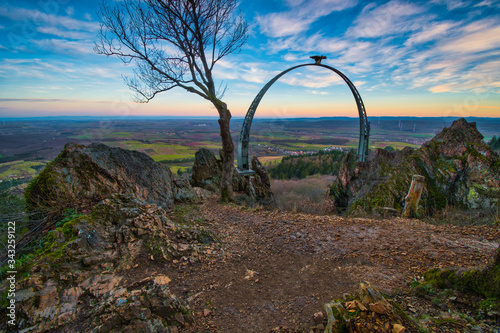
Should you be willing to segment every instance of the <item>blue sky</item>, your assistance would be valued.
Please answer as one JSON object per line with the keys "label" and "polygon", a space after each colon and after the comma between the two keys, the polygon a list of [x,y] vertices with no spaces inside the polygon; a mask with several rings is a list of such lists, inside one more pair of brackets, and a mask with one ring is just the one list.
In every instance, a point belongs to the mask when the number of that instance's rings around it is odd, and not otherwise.
{"label": "blue sky", "polygon": [[[252,100],[265,83],[281,71],[295,65],[311,62],[310,55],[323,54],[328,57],[323,63],[334,67],[346,74],[356,85],[363,99],[369,116],[487,116],[500,117],[500,0],[363,1],[351,0],[242,0],[239,7],[250,25],[248,41],[240,53],[228,56],[217,64],[214,76],[228,88],[224,98],[234,116],[244,116]],[[205,100],[179,89],[163,93],[147,104],[134,103],[130,92],[121,75],[131,75],[132,66],[125,67],[119,59],[94,54],[93,47],[99,26],[97,14],[98,1],[51,0],[15,1],[7,0],[0,3],[0,116],[93,115],[192,115],[215,116],[217,111]],[[346,85],[336,74],[320,68],[306,67],[285,75],[269,91],[259,106],[258,115],[267,117],[330,116],[357,116],[355,103]]]}

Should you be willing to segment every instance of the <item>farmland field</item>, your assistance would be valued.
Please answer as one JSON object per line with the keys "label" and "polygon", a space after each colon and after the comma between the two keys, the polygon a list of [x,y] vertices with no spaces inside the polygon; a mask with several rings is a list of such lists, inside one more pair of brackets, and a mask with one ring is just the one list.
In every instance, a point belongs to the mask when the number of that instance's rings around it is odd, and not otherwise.
{"label": "farmland field", "polygon": [[[221,147],[217,118],[201,118],[143,119],[131,117],[127,119],[87,118],[77,119],[62,119],[6,119],[0,123],[0,180],[19,179],[26,182],[36,175],[47,162],[55,158],[69,141],[84,145],[99,143],[143,152],[171,168],[173,172],[184,171],[192,167],[196,151],[201,148],[211,149],[218,157],[218,151]],[[359,120],[355,118],[256,119],[252,123],[250,142],[250,155],[257,155],[265,165],[278,161],[290,151],[316,151],[327,147],[356,148],[358,144]],[[370,149],[391,147],[401,149],[407,146],[416,148],[446,126],[450,126],[453,119],[445,118],[371,118]],[[487,139],[499,134],[500,120],[495,118],[476,118],[467,120],[477,122],[478,128]],[[243,119],[234,117],[231,128],[236,147]]]}

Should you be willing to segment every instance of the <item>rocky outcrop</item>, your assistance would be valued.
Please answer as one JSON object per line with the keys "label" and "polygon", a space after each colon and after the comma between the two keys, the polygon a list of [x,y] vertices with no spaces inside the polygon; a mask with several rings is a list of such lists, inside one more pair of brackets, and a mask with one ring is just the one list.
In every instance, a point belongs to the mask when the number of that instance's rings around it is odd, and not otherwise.
{"label": "rocky outcrop", "polygon": [[[193,173],[191,179],[191,185],[194,187],[199,187],[216,193],[220,192],[220,184],[222,176],[222,159],[217,159],[214,153],[205,148],[201,148],[195,155],[195,161],[193,167]],[[239,174],[235,171],[233,175],[233,190],[238,193],[243,194],[255,200],[261,201],[271,199],[272,195],[271,187],[269,175],[255,155],[251,161],[251,169],[256,173],[251,176],[244,176]]]}
{"label": "rocky outcrop", "polygon": [[193,170],[190,183],[194,187],[198,187],[203,188],[212,192],[220,192],[220,185],[222,174],[222,161],[217,159],[214,153],[209,150],[210,149],[202,148],[196,152],[195,157],[195,161],[193,166]]}
{"label": "rocky outcrop", "polygon": [[248,193],[247,186],[249,189],[255,198],[262,200],[269,199],[273,198],[273,194],[271,190],[271,185],[270,178],[267,172],[256,156],[253,156],[250,163],[251,169],[255,172],[253,176],[248,177],[248,180],[245,184],[245,189]]}
{"label": "rocky outcrop", "polygon": [[168,167],[156,162],[146,154],[135,151],[112,147],[101,144],[93,144],[86,146],[69,143],[55,160],[48,164],[38,177],[31,182],[26,191],[26,201],[31,209],[35,210],[58,214],[68,208],[76,209],[80,211],[89,211],[97,203],[113,194],[131,194],[150,203],[154,203],[164,207],[170,207],[174,202],[194,200],[196,196],[188,182],[175,179]]}
{"label": "rocky outcrop", "polygon": [[374,287],[368,283],[364,282],[359,284],[356,294],[352,295],[345,295],[343,299],[337,299],[325,305],[325,309],[327,320],[327,324],[324,333],[349,332],[391,332],[395,333],[404,332],[414,332],[418,331],[418,327],[400,308],[394,301],[387,299]]}
{"label": "rocky outcrop", "polygon": [[365,163],[353,163],[354,156],[347,156],[342,164],[339,176],[330,189],[330,196],[337,211],[346,211],[351,214],[376,212],[381,209],[395,209],[402,212],[405,197],[408,192],[413,175],[421,175],[425,177],[425,186],[420,204],[420,215],[431,214],[446,207],[475,208],[490,208],[500,203],[500,158],[489,146],[482,141],[483,137],[476,127],[476,123],[469,123],[464,119],[459,119],[416,150],[408,148],[392,153],[378,148],[375,158]]}
{"label": "rocky outcrop", "polygon": [[171,221],[163,208],[128,195],[114,195],[97,204],[90,214],[80,216],[57,229],[47,239],[42,249],[32,257],[32,265],[25,265],[19,275],[16,297],[17,321],[19,330],[29,328],[30,332],[178,332],[177,328],[190,320],[189,308],[184,300],[173,295],[169,289],[170,278],[164,270],[159,274],[151,263],[176,261],[197,262],[204,244],[210,237],[204,230],[175,224]]}

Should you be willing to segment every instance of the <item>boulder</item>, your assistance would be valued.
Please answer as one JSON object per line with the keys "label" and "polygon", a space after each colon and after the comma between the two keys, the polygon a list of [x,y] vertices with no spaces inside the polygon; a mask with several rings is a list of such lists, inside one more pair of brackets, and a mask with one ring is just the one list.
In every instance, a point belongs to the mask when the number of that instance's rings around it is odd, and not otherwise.
{"label": "boulder", "polygon": [[[193,172],[190,183],[194,187],[199,187],[215,193],[220,193],[220,184],[222,176],[222,158],[217,159],[213,152],[205,148],[201,148],[195,155],[195,161],[193,167]],[[272,198],[271,183],[267,172],[255,155],[251,161],[251,168],[256,174],[249,176],[240,175],[234,170],[233,177],[233,190],[237,193],[243,194],[255,200],[260,201],[267,200]]]}
{"label": "boulder", "polygon": [[27,203],[31,210],[41,211],[58,214],[68,208],[75,209],[79,211],[90,211],[94,205],[113,194],[130,194],[149,203],[154,203],[164,207],[171,207],[174,202],[196,200],[196,195],[189,184],[180,180],[175,180],[169,168],[155,161],[146,154],[135,151],[114,147],[110,147],[103,144],[93,144],[85,146],[69,142],[57,158],[46,166],[42,172],[32,181],[26,190],[25,196]]}
{"label": "boulder", "polygon": [[408,192],[413,175],[421,175],[425,177],[425,183],[417,216],[432,214],[446,207],[471,208],[490,208],[500,204],[500,158],[489,146],[482,141],[483,137],[474,123],[469,123],[464,119],[458,119],[448,128],[444,128],[440,133],[417,149],[406,148],[396,152],[388,152],[379,148],[374,158],[366,163],[353,163],[354,156],[347,156],[342,163],[338,179],[331,186],[329,195],[337,211],[355,215],[376,212],[383,206],[401,212],[404,206],[404,199]]}
{"label": "boulder", "polygon": [[212,192],[220,192],[220,185],[222,174],[222,161],[217,159],[214,153],[208,149],[204,148],[200,148],[195,154],[195,161],[193,166],[193,170],[190,182],[193,187],[199,187],[208,190]]}
{"label": "boulder", "polygon": [[266,170],[256,156],[253,156],[251,160],[251,169],[255,172],[253,176],[248,177],[248,183],[245,183],[246,186],[253,188],[252,193],[254,193],[254,197],[261,200],[272,199],[273,195],[271,189],[271,185],[270,178]]}

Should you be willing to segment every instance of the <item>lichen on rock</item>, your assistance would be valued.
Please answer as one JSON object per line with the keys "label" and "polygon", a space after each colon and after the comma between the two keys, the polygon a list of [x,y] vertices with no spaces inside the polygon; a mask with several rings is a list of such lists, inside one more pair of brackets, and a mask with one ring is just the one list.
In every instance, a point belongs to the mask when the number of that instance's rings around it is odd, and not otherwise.
{"label": "lichen on rock", "polygon": [[[245,195],[253,200],[262,201],[268,200],[273,197],[269,175],[256,156],[251,159],[251,168],[255,173],[251,176],[240,175],[235,170],[232,182],[234,192]],[[215,193],[220,193],[220,184],[222,176],[222,159],[217,159],[213,152],[205,148],[201,148],[195,155],[195,161],[193,167],[193,172],[190,183],[194,187],[199,187]]]}
{"label": "lichen on rock", "polygon": [[341,299],[335,300],[325,305],[325,311],[327,315],[327,323],[325,333],[362,332],[409,332],[418,331],[418,326],[400,308],[394,301],[387,299],[373,286],[367,282],[361,282],[356,293],[351,295],[347,294]]}
{"label": "lichen on rock", "polygon": [[490,208],[500,205],[500,158],[487,144],[482,141],[483,137],[474,123],[469,123],[464,119],[459,119],[418,149],[407,148],[393,153],[378,148],[375,156],[371,161],[363,163],[352,163],[353,157],[344,159],[338,179],[331,186],[329,194],[334,206],[338,212],[346,212],[351,215],[373,213],[382,208],[397,209],[400,213],[404,206],[404,199],[408,192],[413,175],[421,175],[425,177],[425,186],[421,197],[419,216],[430,215],[447,207],[468,208]]}
{"label": "lichen on rock", "polygon": [[147,272],[146,260],[152,262],[169,262],[175,259],[197,262],[205,244],[201,241],[208,233],[195,225],[187,227],[173,222],[164,208],[126,194],[115,194],[95,205],[90,213],[80,216],[51,232],[44,245],[22,270],[25,278],[18,280],[18,318],[22,318],[19,329],[31,327],[38,332],[72,332],[76,331],[105,332],[139,331],[144,332],[176,332],[177,326],[190,322],[189,309],[184,300],[172,294],[168,286],[170,279],[165,273],[158,273],[154,270]]}
{"label": "lichen on rock", "polygon": [[189,184],[175,179],[168,167],[156,162],[146,154],[135,151],[114,147],[110,147],[103,144],[93,144],[85,146],[69,142],[56,159],[47,165],[43,171],[29,185],[25,194],[27,204],[31,210],[58,215],[70,207],[79,211],[90,211],[94,205],[113,194],[131,194],[150,203],[154,203],[164,207],[171,207],[174,202],[196,200],[196,195]]}

